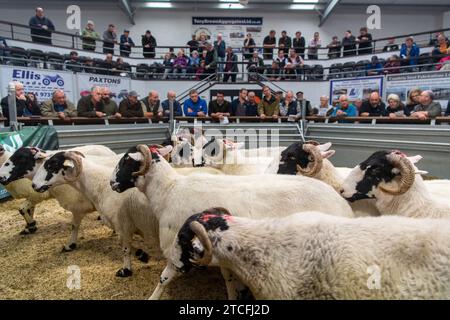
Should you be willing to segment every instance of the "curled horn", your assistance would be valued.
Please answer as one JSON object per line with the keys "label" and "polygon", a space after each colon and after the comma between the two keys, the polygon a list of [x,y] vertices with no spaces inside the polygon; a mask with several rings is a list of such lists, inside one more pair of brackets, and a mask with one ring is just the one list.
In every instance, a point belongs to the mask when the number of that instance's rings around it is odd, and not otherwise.
{"label": "curled horn", "polygon": [[64,176],[65,180],[69,181],[70,182],[76,181],[80,175],[82,171],[82,163],[81,158],[82,158],[86,157],[80,152],[76,151],[69,151],[65,153],[65,156],[66,160],[71,160],[74,164],[74,174],[70,176],[70,177],[66,175]]}
{"label": "curled horn", "polygon": [[305,170],[299,165],[297,163],[297,170],[303,174],[304,175],[310,177],[317,175],[318,172],[322,169],[323,159],[320,152],[316,146],[319,145],[318,143],[314,141],[315,142],[308,141],[307,143],[303,144],[303,150],[314,157],[312,168],[308,170],[308,166]]}
{"label": "curled horn", "polygon": [[143,144],[137,146],[137,149],[143,156],[144,157],[143,164],[139,170],[140,171],[134,172],[131,174],[135,177],[140,176],[144,176],[148,171],[150,167],[150,162],[152,158],[149,148],[145,145],[141,145]]}
{"label": "curled horn", "polygon": [[202,244],[204,248],[204,252],[203,257],[197,260],[191,259],[189,260],[193,263],[200,266],[206,266],[211,262],[212,258],[212,244],[203,225],[201,224],[197,221],[192,221],[190,224],[190,228],[194,233]]}
{"label": "curled horn", "polygon": [[413,184],[415,180],[415,171],[414,167],[410,161],[405,157],[400,155],[392,154],[388,155],[388,159],[395,168],[399,169],[401,178],[400,181],[400,186],[397,188],[392,188],[385,185],[385,183],[380,183],[380,189],[384,192],[388,194],[396,196],[401,195],[405,193],[410,189]]}

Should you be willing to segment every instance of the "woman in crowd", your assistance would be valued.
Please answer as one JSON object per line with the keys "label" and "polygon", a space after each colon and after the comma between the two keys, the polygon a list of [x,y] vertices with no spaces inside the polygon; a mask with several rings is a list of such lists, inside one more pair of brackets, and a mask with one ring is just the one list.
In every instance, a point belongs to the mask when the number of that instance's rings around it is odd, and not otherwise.
{"label": "woman in crowd", "polygon": [[388,105],[386,112],[390,118],[405,117],[411,116],[410,115],[410,111],[403,104],[400,100],[399,96],[395,94],[390,94],[387,99]]}
{"label": "woman in crowd", "polygon": [[408,100],[406,105],[406,109],[407,109],[410,114],[419,103],[420,105],[420,96],[422,92],[422,90],[418,88],[415,88],[410,91],[408,95]]}

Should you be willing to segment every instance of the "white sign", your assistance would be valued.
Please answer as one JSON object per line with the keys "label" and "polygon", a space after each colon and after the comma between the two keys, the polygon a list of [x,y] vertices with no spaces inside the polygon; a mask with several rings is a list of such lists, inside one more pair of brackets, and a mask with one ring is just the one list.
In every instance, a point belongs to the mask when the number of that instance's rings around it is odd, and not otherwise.
{"label": "white sign", "polygon": [[335,80],[330,81],[330,103],[338,100],[341,95],[347,95],[350,101],[354,101],[358,99],[367,99],[370,93],[374,91],[378,91],[382,96],[383,90],[383,76],[379,76],[377,77],[367,77],[351,79]]}
{"label": "white sign", "polygon": [[127,96],[130,89],[130,78],[111,76],[106,75],[86,74],[77,74],[78,84],[78,99],[84,96],[89,95],[91,90],[93,86],[107,87],[111,90],[112,98],[118,103],[122,100]]}
{"label": "white sign", "polygon": [[450,97],[450,71],[437,71],[435,72],[426,72],[418,74],[413,73],[400,75],[391,75],[386,77],[386,94],[397,94],[403,102],[407,102],[408,97],[410,90],[417,88],[424,90],[432,90],[435,95],[435,100],[440,102],[444,112]]}
{"label": "white sign", "polygon": [[218,34],[221,33],[225,42],[226,46],[230,46],[234,48],[239,48],[239,50],[243,47],[245,38],[247,33],[253,34],[251,35],[257,45],[262,45],[263,39],[264,37],[262,33],[263,18],[255,17],[192,17],[192,34],[195,34],[198,40],[201,34],[205,34],[209,42],[214,42],[216,39]]}
{"label": "white sign", "polygon": [[51,99],[53,91],[57,89],[64,90],[69,100],[73,101],[74,96],[73,91],[73,74],[69,72],[55,70],[37,69],[24,67],[8,66],[0,66],[1,74],[1,90],[2,96],[7,96],[7,84],[12,81],[17,81],[23,84],[26,93],[33,92],[36,96],[39,102],[42,102]]}

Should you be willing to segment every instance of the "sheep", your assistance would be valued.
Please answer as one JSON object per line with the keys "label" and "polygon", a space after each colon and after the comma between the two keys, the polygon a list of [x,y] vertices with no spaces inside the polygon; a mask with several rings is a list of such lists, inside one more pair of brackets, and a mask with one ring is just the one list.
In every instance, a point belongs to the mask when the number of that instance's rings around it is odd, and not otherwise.
{"label": "sheep", "polygon": [[[57,153],[48,158],[37,171],[33,179],[33,186],[36,191],[41,192],[51,188],[59,188],[69,186],[73,188],[92,202],[99,213],[108,226],[117,232],[122,247],[123,257],[123,267],[116,272],[116,277],[127,277],[132,275],[131,256],[133,250],[142,262],[148,262],[148,254],[141,249],[132,248],[131,241],[135,233],[141,235],[148,246],[158,243],[157,222],[145,195],[134,188],[120,194],[113,191],[108,183],[115,166],[99,164],[93,158],[86,158],[80,153],[71,151]],[[115,160],[116,165],[119,159],[116,155]]]}
{"label": "sheep", "polygon": [[[369,217],[352,219],[315,212],[305,212],[277,218],[254,219],[229,215],[226,209],[216,208],[190,217],[185,221],[171,247],[167,265],[161,275],[160,282],[149,299],[159,299],[163,290],[172,279],[196,266],[218,265],[240,279],[247,286],[256,299],[286,300],[307,299],[450,299],[450,223],[430,219],[417,220],[404,217]],[[235,293],[228,291],[229,295],[233,297]]]}
{"label": "sheep", "polygon": [[[22,147],[17,150],[3,165],[0,169],[0,183],[8,186],[12,183],[20,182],[23,187],[20,191],[22,196],[34,201],[27,200],[33,206],[23,211],[20,211],[26,221],[27,225],[25,229],[22,233],[34,233],[37,229],[33,214],[34,214],[34,207],[38,202],[36,199],[43,201],[51,196],[58,200],[59,204],[65,209],[72,213],[72,219],[71,224],[72,228],[70,237],[68,243],[63,246],[63,252],[72,251],[77,247],[77,242],[79,227],[84,216],[88,213],[95,211],[94,205],[78,192],[74,189],[68,186],[53,188],[39,197],[39,193],[33,191],[30,180],[33,176],[37,169],[43,162],[46,157],[56,152],[54,151],[44,151],[31,147]],[[78,147],[71,150],[84,152],[91,157],[105,155],[98,160],[106,163],[111,161],[111,156],[116,154],[104,146],[93,146]],[[115,165],[114,161],[111,165]]]}
{"label": "sheep", "polygon": [[422,157],[421,156],[409,157],[399,151],[379,151],[374,153],[367,159],[354,168],[344,182],[341,191],[342,196],[351,202],[371,198],[375,199],[375,204],[377,208],[382,215],[400,215],[408,217],[423,218],[450,218],[450,204],[442,201],[430,194],[420,174],[427,173],[418,169],[414,164],[418,162]]}
{"label": "sheep", "polygon": [[347,202],[329,186],[320,181],[304,177],[275,175],[257,176],[198,175],[180,176],[159,153],[157,149],[150,149],[143,144],[129,149],[117,166],[111,178],[111,187],[119,193],[131,188],[136,187],[147,196],[150,205],[159,223],[159,230],[160,244],[163,254],[167,257],[167,251],[176,235],[177,231],[187,217],[207,206],[217,206],[228,207],[234,211],[236,215],[259,217],[260,213],[265,216],[278,215],[285,215],[299,211],[315,210],[334,213],[333,214],[352,217],[353,213]]}
{"label": "sheep", "polygon": [[[26,223],[26,227],[19,233],[22,235],[26,235],[30,234],[35,233],[37,229],[35,220],[34,219],[35,206],[39,203],[50,198],[49,192],[41,193],[34,192],[31,185],[31,181],[28,179],[20,179],[3,186],[14,199],[20,199],[25,198],[26,200],[21,204],[19,208],[19,212],[24,219]],[[2,145],[0,145],[0,167],[10,158],[11,154],[10,152],[6,151]]]}
{"label": "sheep", "polygon": [[[330,150],[332,143],[320,144],[315,141],[308,141],[304,142],[299,142],[292,144],[281,153],[277,174],[301,175],[317,179],[326,183],[334,188],[336,192],[340,193],[344,179],[339,170],[331,163],[328,159],[335,154],[335,150]],[[365,200],[355,203],[350,203],[356,217],[367,216],[379,216],[380,214],[376,208],[373,200]]]}

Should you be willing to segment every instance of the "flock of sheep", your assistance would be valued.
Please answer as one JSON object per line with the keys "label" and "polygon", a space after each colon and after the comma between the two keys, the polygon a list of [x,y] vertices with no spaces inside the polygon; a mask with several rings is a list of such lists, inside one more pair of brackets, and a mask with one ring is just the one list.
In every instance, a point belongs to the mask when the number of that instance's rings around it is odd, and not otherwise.
{"label": "flock of sheep", "polygon": [[[117,233],[123,254],[123,265],[115,274],[120,277],[132,276],[132,256],[144,262],[149,260],[147,248],[158,247],[168,262],[150,299],[159,299],[165,287],[177,277],[193,268],[209,266],[220,267],[230,299],[450,299],[450,216],[449,185],[446,180],[424,181],[416,165],[421,156],[409,157],[398,151],[378,151],[353,169],[335,168],[329,159],[334,153],[330,143],[322,144],[313,141],[295,143],[286,148],[245,150],[227,140],[215,139],[209,140],[174,137],[167,146],[152,146],[138,145],[119,155],[104,146],[92,145],[61,151],[45,151],[31,147],[23,147],[11,154],[0,147],[0,181],[15,198],[27,198],[19,210],[26,223],[23,234],[33,234],[37,228],[33,209],[40,202],[53,196],[62,207],[72,213],[72,232],[62,251],[71,251],[77,249],[79,225],[86,214],[97,210],[105,224]],[[131,245],[135,234],[142,236],[146,247],[136,248]]]}

